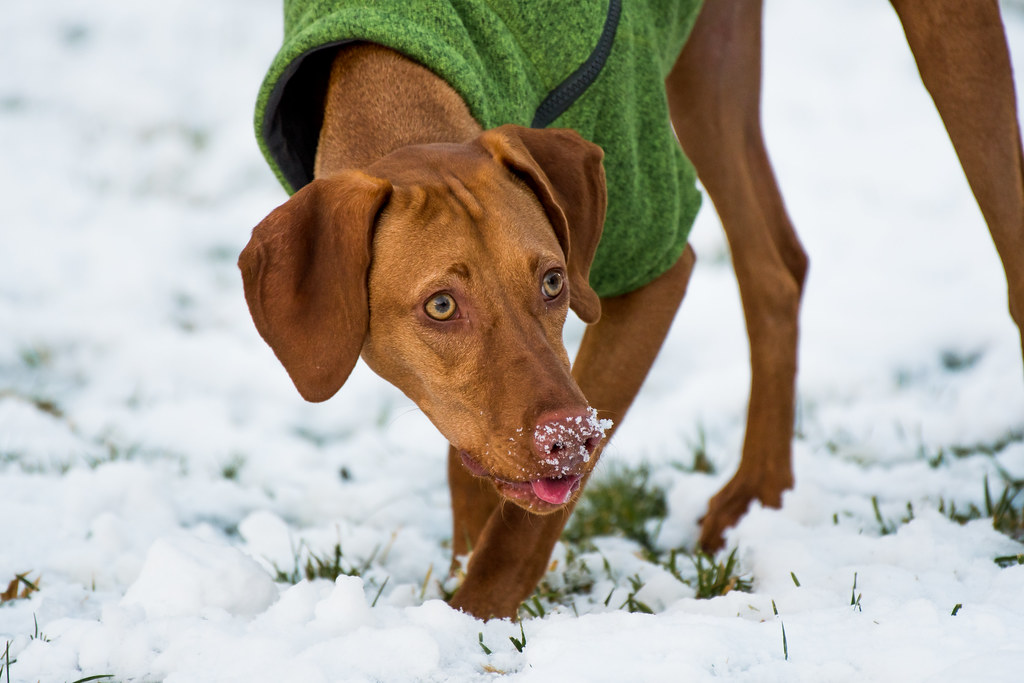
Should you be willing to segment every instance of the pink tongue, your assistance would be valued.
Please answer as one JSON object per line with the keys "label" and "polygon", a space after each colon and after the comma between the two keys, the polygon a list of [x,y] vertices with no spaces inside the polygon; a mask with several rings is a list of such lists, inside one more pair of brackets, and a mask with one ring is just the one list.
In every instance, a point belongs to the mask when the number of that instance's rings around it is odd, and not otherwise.
{"label": "pink tongue", "polygon": [[546,502],[553,504],[562,504],[567,501],[580,478],[579,476],[568,476],[570,477],[541,479],[532,481],[531,483],[533,491],[537,497]]}

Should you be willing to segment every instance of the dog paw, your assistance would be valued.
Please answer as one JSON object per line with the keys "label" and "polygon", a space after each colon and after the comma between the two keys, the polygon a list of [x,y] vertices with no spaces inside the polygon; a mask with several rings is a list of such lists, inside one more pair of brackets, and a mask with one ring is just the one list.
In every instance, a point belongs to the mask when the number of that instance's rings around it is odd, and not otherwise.
{"label": "dog paw", "polygon": [[448,601],[449,606],[484,621],[503,618],[516,619],[520,602],[502,598],[500,591],[476,591],[471,588],[467,589],[464,583]]}
{"label": "dog paw", "polygon": [[738,472],[728,484],[709,501],[708,511],[701,521],[700,547],[705,551],[712,553],[722,548],[724,544],[724,532],[738,522],[747,511],[751,502],[758,499],[766,507],[781,508],[782,493],[792,486],[792,477],[780,477],[777,481],[764,478],[755,479]]}

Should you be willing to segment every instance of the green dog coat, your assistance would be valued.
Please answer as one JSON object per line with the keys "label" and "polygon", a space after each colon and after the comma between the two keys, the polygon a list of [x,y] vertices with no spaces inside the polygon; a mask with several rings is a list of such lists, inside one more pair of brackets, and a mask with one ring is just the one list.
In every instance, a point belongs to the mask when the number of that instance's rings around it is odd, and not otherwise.
{"label": "green dog coat", "polygon": [[358,40],[384,45],[430,68],[458,92],[484,130],[508,123],[571,128],[603,148],[608,194],[606,222],[591,271],[590,284],[601,297],[621,295],[645,285],[670,268],[682,254],[700,203],[695,171],[678,144],[671,127],[664,82],[684,44],[702,2],[698,0],[285,0],[285,37],[259,92],[255,122],[260,147],[285,189],[291,193],[311,181],[330,65],[337,46]]}

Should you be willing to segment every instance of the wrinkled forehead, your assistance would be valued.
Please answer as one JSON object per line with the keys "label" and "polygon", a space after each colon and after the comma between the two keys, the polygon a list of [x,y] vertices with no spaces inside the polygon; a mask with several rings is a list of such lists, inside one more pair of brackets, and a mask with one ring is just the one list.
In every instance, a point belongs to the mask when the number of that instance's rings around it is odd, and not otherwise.
{"label": "wrinkled forehead", "polygon": [[390,153],[365,169],[369,174],[386,178],[396,185],[420,185],[433,183],[449,175],[455,175],[468,180],[493,173],[501,167],[479,144],[473,143],[436,143],[404,146]]}
{"label": "wrinkled forehead", "polygon": [[553,229],[536,195],[505,166],[495,160],[481,148],[468,145],[435,144],[403,148],[370,167],[368,173],[389,179],[393,186],[392,195],[378,222],[376,241],[400,240],[405,249],[515,251],[560,251]]}

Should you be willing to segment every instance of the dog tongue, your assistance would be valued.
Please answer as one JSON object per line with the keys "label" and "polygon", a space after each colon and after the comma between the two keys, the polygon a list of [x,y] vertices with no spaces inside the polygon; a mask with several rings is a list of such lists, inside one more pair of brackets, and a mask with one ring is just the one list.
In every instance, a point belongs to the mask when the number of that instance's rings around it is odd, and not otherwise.
{"label": "dog tongue", "polygon": [[548,503],[560,505],[567,501],[576,485],[580,481],[580,476],[567,476],[569,477],[540,479],[531,482],[533,491],[538,498]]}

